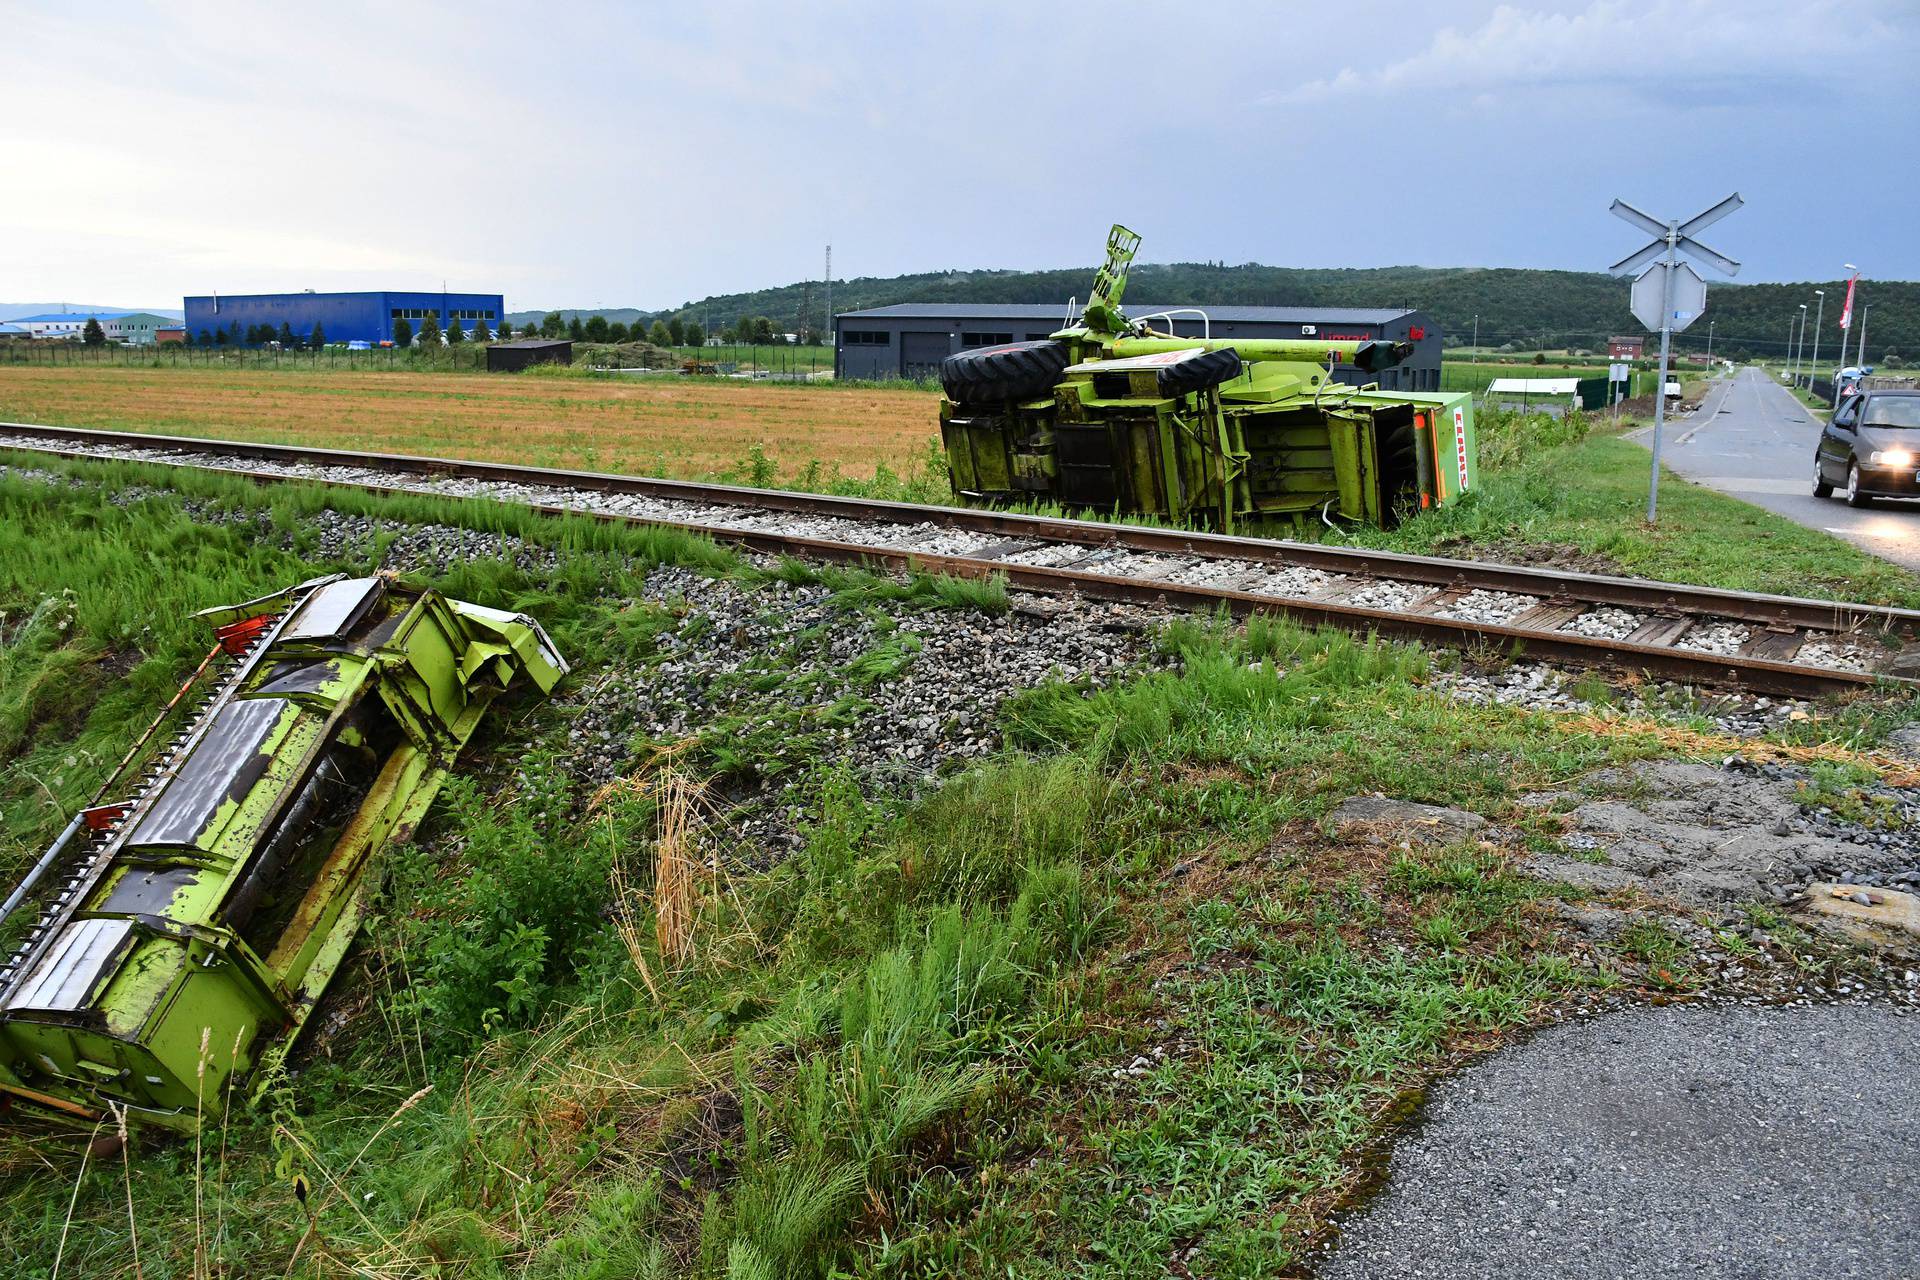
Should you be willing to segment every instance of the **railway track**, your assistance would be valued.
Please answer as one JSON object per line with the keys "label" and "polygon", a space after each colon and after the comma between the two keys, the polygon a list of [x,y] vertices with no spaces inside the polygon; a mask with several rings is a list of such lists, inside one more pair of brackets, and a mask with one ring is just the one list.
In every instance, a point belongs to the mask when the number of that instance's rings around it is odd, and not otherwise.
{"label": "railway track", "polygon": [[1614,576],[1097,522],[492,463],[0,422],[0,447],[79,459],[121,459],[207,470],[268,482],[318,482],[372,491],[505,501],[545,512],[675,527],[762,552],[977,577],[996,573],[1025,590],[1241,614],[1270,612],[1344,629],[1787,696],[1821,696],[1890,681],[1920,686],[1920,611],[1704,588]]}

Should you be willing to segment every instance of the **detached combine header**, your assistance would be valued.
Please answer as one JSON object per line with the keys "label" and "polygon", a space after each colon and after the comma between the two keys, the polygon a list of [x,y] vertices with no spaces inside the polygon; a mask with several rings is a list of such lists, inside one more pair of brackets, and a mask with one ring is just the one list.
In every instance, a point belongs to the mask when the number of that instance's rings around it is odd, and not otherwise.
{"label": "detached combine header", "polygon": [[401,587],[382,577],[348,579],[336,574],[246,604],[205,611],[219,641],[195,674],[0,909],[0,936],[15,948],[0,969],[0,1096],[90,1119],[114,1104],[151,1123],[191,1130],[200,1116],[219,1114],[229,1076],[286,1052],[345,955],[362,915],[370,861],[387,841],[408,838],[488,705],[516,683],[549,691],[568,668],[535,620]]}
{"label": "detached combine header", "polygon": [[1391,392],[1336,383],[1331,368],[1343,362],[1369,373],[1391,368],[1411,355],[1410,345],[1387,342],[1186,338],[1128,320],[1119,306],[1139,236],[1116,224],[1087,306],[1049,339],[959,352],[942,365],[942,435],[955,495],[968,502],[994,504],[1041,502],[1204,524],[1229,532],[1269,520],[1301,522],[1318,515],[1387,524],[1402,510],[1421,509],[1453,500],[1476,483],[1475,443],[1471,397],[1465,393]]}

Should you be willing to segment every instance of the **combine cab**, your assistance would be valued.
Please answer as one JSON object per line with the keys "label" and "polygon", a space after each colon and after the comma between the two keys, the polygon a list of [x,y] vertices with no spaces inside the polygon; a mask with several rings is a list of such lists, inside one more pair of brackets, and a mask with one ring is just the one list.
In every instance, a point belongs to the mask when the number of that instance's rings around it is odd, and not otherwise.
{"label": "combine cab", "polygon": [[151,1123],[185,1130],[221,1110],[229,1076],[286,1053],[343,957],[361,920],[369,863],[386,842],[409,836],[488,705],[516,683],[549,691],[568,668],[537,623],[528,618],[403,588],[386,579],[334,576],[242,605],[207,611],[218,641],[196,674],[0,909],[0,938],[15,948],[0,971],[0,1096],[84,1118],[117,1106]]}
{"label": "combine cab", "polygon": [[959,352],[943,363],[942,434],[955,495],[968,502],[996,504],[1040,502],[1207,525],[1227,531],[1274,520],[1297,522],[1327,514],[1385,525],[1402,512],[1455,499],[1475,482],[1472,400],[1468,394],[1388,392],[1334,382],[1330,368],[1343,361],[1369,373],[1391,367],[1411,354],[1406,345],[1372,341],[1216,340],[1175,337],[1127,320],[1119,305],[1138,236],[1116,225],[1089,303],[1075,322],[1046,340]]}

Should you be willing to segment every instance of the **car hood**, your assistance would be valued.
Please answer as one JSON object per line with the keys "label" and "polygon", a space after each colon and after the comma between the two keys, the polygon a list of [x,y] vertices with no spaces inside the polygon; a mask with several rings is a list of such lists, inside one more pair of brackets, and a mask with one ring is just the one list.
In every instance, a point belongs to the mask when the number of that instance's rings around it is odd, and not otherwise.
{"label": "car hood", "polygon": [[1882,427],[1866,427],[1858,430],[1858,452],[1904,449],[1920,458],[1920,430]]}

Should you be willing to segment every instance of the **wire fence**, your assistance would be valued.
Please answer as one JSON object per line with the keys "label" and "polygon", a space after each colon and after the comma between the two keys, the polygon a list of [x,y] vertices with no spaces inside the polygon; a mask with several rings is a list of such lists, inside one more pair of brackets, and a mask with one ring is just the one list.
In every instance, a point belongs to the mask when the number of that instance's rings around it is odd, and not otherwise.
{"label": "wire fence", "polygon": [[[111,343],[92,347],[78,342],[0,342],[0,366],[251,369],[423,372],[486,372],[488,344],[468,343],[438,347],[380,347],[358,350],[335,344],[321,348],[185,344],[175,343],[135,346]],[[719,346],[660,348],[637,344],[576,343],[574,349],[575,366],[616,371],[672,371],[799,380],[832,376],[834,365],[833,349],[821,346],[727,344]]]}

